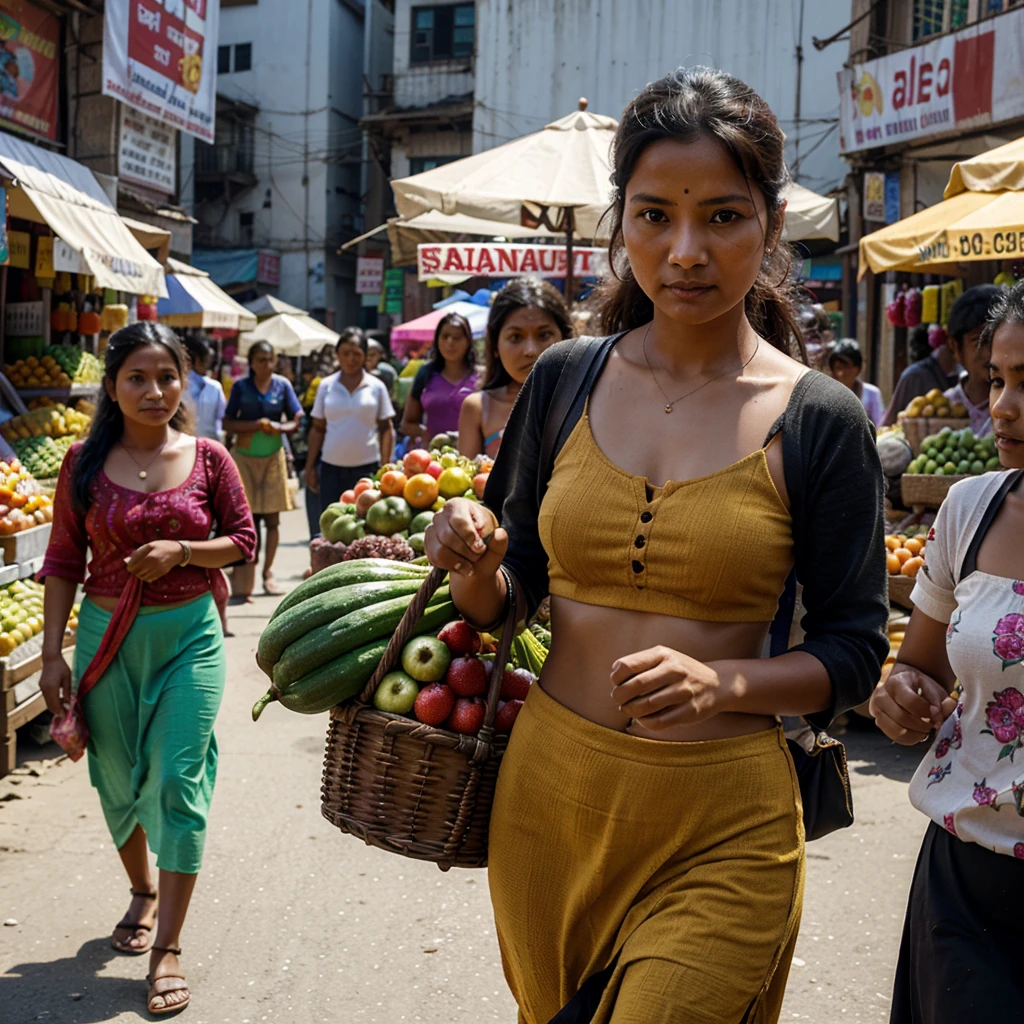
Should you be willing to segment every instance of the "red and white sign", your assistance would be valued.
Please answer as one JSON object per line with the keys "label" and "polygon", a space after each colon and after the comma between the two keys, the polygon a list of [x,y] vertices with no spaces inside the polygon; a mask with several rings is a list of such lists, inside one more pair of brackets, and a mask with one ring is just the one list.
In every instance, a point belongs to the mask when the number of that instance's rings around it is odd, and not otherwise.
{"label": "red and white sign", "polygon": [[958,32],[842,71],[838,74],[841,105],[840,118],[840,152],[848,153],[964,129],[989,125],[1024,115],[1024,8],[1017,8],[1003,15],[977,23]]}
{"label": "red and white sign", "polygon": [[380,256],[362,256],[357,258],[356,283],[356,294],[365,295],[379,295],[383,288],[384,274],[384,258]]}
{"label": "red and white sign", "polygon": [[[438,276],[458,275],[500,278],[530,275],[545,278],[565,278],[568,264],[565,246],[551,245],[502,244],[418,244],[418,277],[421,282]],[[607,269],[607,249],[579,247],[574,249],[574,274],[577,278],[598,276]]]}
{"label": "red and white sign", "polygon": [[57,138],[58,75],[60,60],[60,19],[57,14],[23,0],[0,0],[0,124],[52,140]]}
{"label": "red and white sign", "polygon": [[[257,257],[257,275],[256,279],[258,283],[276,286],[280,285],[280,278],[281,258],[278,252],[271,250],[259,250]],[[202,0],[195,0],[196,3]]]}
{"label": "red and white sign", "polygon": [[214,127],[216,84],[216,62],[219,4],[200,0],[105,0],[102,92],[152,117],[210,143],[214,142]]}

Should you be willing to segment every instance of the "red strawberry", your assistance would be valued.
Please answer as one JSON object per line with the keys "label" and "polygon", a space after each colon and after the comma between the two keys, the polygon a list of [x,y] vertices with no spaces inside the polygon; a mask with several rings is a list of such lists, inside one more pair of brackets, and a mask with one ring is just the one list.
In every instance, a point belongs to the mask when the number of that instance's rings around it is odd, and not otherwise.
{"label": "red strawberry", "polygon": [[445,626],[438,635],[439,639],[446,644],[453,655],[471,655],[480,652],[481,639],[478,633],[463,620],[458,620]]}
{"label": "red strawberry", "polygon": [[535,681],[535,677],[527,669],[519,668],[512,671],[506,670],[503,676],[500,691],[500,697],[504,700],[511,700],[524,701],[529,691],[530,687]]}
{"label": "red strawberry", "polygon": [[495,731],[503,733],[510,732],[518,714],[523,705],[523,700],[513,699],[512,700],[500,702],[494,724]]}
{"label": "red strawberry", "polygon": [[459,698],[455,703],[454,709],[448,719],[447,724],[448,728],[458,733],[470,735],[476,734],[484,723],[486,707],[483,701],[475,698]]}
{"label": "red strawberry", "polygon": [[427,685],[422,688],[416,698],[413,710],[415,717],[425,724],[436,726],[442,725],[451,713],[455,705],[455,696],[447,685],[435,682]]}
{"label": "red strawberry", "polygon": [[485,694],[487,687],[487,672],[483,662],[478,657],[461,657],[452,659],[445,677],[445,681],[458,697],[473,697]]}

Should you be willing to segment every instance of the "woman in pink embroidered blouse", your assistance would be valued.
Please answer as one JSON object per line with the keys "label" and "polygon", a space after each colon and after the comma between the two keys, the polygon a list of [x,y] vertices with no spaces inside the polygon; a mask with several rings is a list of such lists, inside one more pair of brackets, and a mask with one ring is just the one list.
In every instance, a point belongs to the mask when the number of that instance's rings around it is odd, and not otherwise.
{"label": "woman in pink embroidered blouse", "polygon": [[[69,449],[58,482],[52,537],[41,574],[46,579],[43,690],[49,709],[60,715],[93,659],[98,673],[105,652],[117,651],[82,702],[88,737],[89,774],[131,885],[132,903],[110,940],[117,951],[136,956],[150,951],[148,1007],[154,1015],[182,1010],[192,997],[178,961],[180,933],[200,866],[217,764],[217,747],[213,726],[224,689],[226,668],[219,605],[228,595],[221,567],[254,558],[257,537],[235,463],[218,442],[186,434],[187,414],[180,402],[187,375],[187,356],[172,330],[145,321],[115,332],[107,348],[104,386],[88,440]],[[61,637],[79,584],[85,583],[73,672],[61,655]],[[156,854],[159,873],[159,913],[147,852],[147,844]]]}

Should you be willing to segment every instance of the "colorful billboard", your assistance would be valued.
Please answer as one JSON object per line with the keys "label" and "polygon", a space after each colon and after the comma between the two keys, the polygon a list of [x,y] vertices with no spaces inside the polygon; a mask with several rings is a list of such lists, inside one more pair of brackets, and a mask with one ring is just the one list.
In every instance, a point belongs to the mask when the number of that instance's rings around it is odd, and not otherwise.
{"label": "colorful billboard", "polygon": [[840,103],[840,151],[846,153],[875,148],[960,130],[972,129],[1024,116],[1024,7],[987,19],[962,30],[838,72]]}
{"label": "colorful billboard", "polygon": [[57,138],[58,84],[58,56],[60,33],[60,22],[58,16],[23,0],[0,0],[0,124],[25,133],[52,140]]}
{"label": "colorful billboard", "polygon": [[219,4],[200,0],[106,0],[105,11],[102,91],[141,112],[209,143],[214,142],[217,34]]}

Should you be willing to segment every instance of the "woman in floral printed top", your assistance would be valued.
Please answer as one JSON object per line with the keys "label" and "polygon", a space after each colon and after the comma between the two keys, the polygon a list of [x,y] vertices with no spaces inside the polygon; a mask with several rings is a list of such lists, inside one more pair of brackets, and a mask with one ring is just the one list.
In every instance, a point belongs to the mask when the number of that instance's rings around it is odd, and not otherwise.
{"label": "woman in floral printed top", "polygon": [[1020,1021],[1024,999],[1019,912],[1024,870],[1024,534],[1024,287],[1021,283],[995,305],[982,343],[991,342],[991,411],[1003,472],[965,480],[952,488],[930,533],[925,566],[912,595],[915,608],[896,667],[872,697],[871,708],[879,726],[895,742],[910,745],[931,738],[931,745],[909,788],[912,803],[930,818],[911,889],[890,1019],[891,1024],[1009,1024]]}

